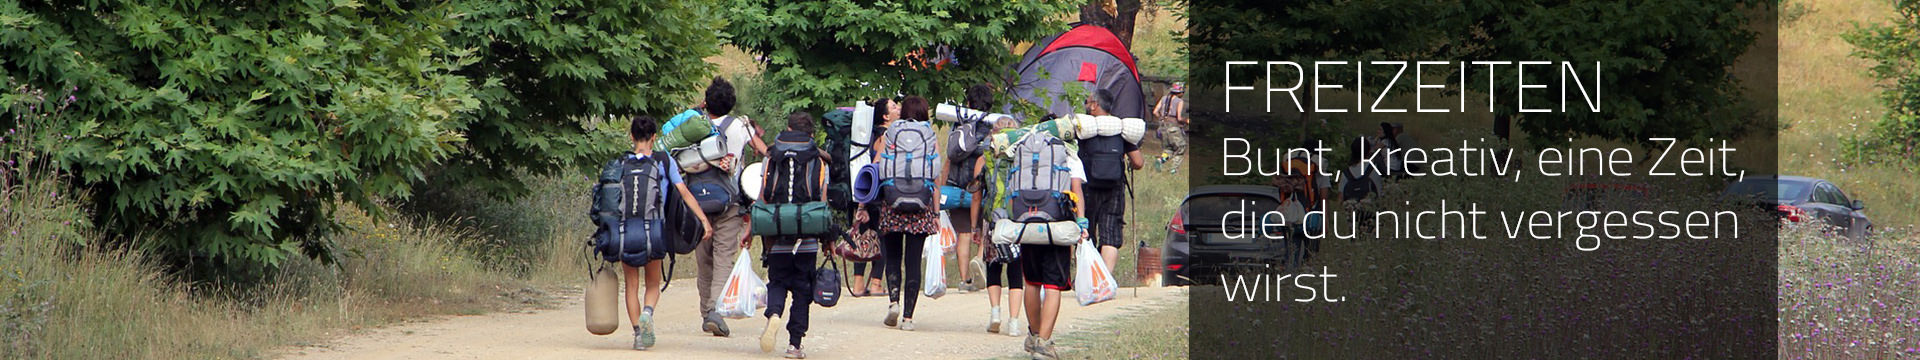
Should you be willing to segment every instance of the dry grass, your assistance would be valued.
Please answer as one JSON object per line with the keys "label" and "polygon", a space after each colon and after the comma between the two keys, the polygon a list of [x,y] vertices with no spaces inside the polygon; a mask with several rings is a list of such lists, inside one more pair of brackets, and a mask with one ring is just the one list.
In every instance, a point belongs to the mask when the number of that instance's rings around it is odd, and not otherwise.
{"label": "dry grass", "polygon": [[1838,184],[1851,197],[1864,200],[1870,208],[1868,213],[1880,228],[1920,223],[1920,203],[1909,201],[1920,195],[1920,182],[1914,182],[1909,170],[1884,167],[1839,166],[1841,141],[1853,136],[1864,135],[1884,113],[1884,107],[1877,101],[1878,83],[1865,72],[1871,62],[1851,56],[1856,49],[1839,37],[1859,24],[1883,23],[1896,14],[1888,2],[1869,0],[1794,0],[1783,3],[1783,8],[1801,7],[1805,14],[1781,27],[1779,69],[1780,119],[1787,127],[1781,133],[1780,168],[1783,173],[1823,178]]}

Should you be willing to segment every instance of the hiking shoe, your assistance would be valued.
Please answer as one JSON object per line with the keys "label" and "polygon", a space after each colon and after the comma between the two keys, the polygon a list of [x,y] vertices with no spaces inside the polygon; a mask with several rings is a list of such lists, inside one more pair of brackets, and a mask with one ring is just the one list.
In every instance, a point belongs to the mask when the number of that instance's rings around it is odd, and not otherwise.
{"label": "hiking shoe", "polygon": [[903,319],[899,321],[898,329],[905,331],[914,331],[915,328],[912,319]]}
{"label": "hiking shoe", "polygon": [[782,327],[784,327],[783,317],[777,314],[767,318],[766,326],[760,338],[760,347],[763,352],[769,353],[775,350],[776,340]]}
{"label": "hiking shoe", "polygon": [[1008,335],[1017,337],[1026,335],[1027,324],[1020,317],[1013,317],[1007,321],[1006,334]]}
{"label": "hiking shoe", "polygon": [[731,334],[725,323],[724,319],[715,313],[709,312],[704,318],[701,331],[706,332],[718,337],[727,337]]}
{"label": "hiking shoe", "polygon": [[1036,360],[1053,360],[1058,359],[1058,354],[1055,348],[1054,342],[1050,340],[1038,340],[1031,357]]}
{"label": "hiking shoe", "polygon": [[987,333],[1000,333],[1002,328],[1003,323],[999,313],[999,308],[995,307],[990,309],[990,322],[987,329]]}
{"label": "hiking shoe", "polygon": [[893,303],[889,305],[889,311],[883,322],[884,325],[888,327],[896,327],[899,323],[899,317],[901,312],[899,303]]}
{"label": "hiking shoe", "polygon": [[650,348],[656,344],[656,338],[653,330],[652,317],[652,312],[643,312],[640,318],[640,322],[636,327],[636,333],[634,350],[645,350]]}
{"label": "hiking shoe", "polygon": [[977,257],[970,260],[969,264],[972,271],[971,276],[969,280],[974,280],[985,279],[987,276],[985,263],[979,258]]}
{"label": "hiking shoe", "polygon": [[784,357],[788,359],[805,359],[805,354],[799,345],[791,345],[785,353]]}

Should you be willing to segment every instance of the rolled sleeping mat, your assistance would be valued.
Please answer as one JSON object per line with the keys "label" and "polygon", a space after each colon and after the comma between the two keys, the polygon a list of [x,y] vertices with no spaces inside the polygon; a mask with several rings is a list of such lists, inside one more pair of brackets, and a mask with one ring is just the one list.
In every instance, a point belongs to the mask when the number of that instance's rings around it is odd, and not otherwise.
{"label": "rolled sleeping mat", "polygon": [[964,119],[978,117],[982,120],[990,124],[1002,117],[1010,118],[1011,115],[987,112],[944,103],[936,106],[934,116],[936,120],[951,122],[959,122]]}
{"label": "rolled sleeping mat", "polygon": [[868,203],[878,198],[880,187],[880,181],[877,168],[871,163],[860,168],[853,181],[852,190],[855,201],[861,203]]}
{"label": "rolled sleeping mat", "polygon": [[590,283],[585,293],[585,322],[587,330],[594,335],[607,335],[616,331],[620,323],[619,312],[621,290],[617,275],[608,264],[603,263],[590,274]]}
{"label": "rolled sleeping mat", "polygon": [[694,116],[686,119],[677,119],[679,123],[668,122],[673,126],[667,128],[663,128],[663,132],[655,142],[655,150],[678,149],[692,145],[711,135],[713,131],[713,124],[704,116]]}
{"label": "rolled sleeping mat", "polygon": [[758,201],[764,187],[763,180],[763,176],[765,169],[764,161],[747,165],[742,171],[739,180],[740,189],[752,200]]}
{"label": "rolled sleeping mat", "polygon": [[1129,142],[1137,145],[1143,140],[1147,132],[1146,124],[1144,120],[1139,118],[1126,118],[1123,119],[1121,136]]}
{"label": "rolled sleeping mat", "polygon": [[972,206],[973,197],[971,193],[959,187],[947,185],[940,188],[943,200],[940,205],[940,210],[949,210],[967,208]]}
{"label": "rolled sleeping mat", "polygon": [[674,150],[675,160],[685,173],[698,173],[703,172],[711,166],[710,162],[721,160],[728,154],[720,137],[714,136],[700,140],[697,144],[684,147]]}
{"label": "rolled sleeping mat", "polygon": [[829,233],[832,229],[832,210],[829,204],[823,201],[811,201],[813,202],[778,204],[756,203],[750,206],[751,219],[750,234],[760,236],[788,236],[821,235]]}
{"label": "rolled sleeping mat", "polygon": [[1082,229],[1075,221],[1061,221],[1046,223],[1018,223],[1003,218],[995,221],[992,233],[992,241],[997,244],[1049,245],[1060,246],[1072,246],[1079,242]]}

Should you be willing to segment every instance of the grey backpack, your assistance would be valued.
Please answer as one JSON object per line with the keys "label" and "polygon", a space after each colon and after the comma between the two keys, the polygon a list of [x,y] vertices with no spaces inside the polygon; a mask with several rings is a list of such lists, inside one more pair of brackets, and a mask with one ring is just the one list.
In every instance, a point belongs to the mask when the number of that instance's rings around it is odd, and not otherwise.
{"label": "grey backpack", "polygon": [[877,167],[881,180],[881,194],[883,203],[902,213],[921,213],[938,209],[933,200],[936,185],[934,178],[937,167],[936,160],[939,156],[936,134],[928,121],[900,120],[890,124],[884,135],[888,142],[880,155],[881,159]]}
{"label": "grey backpack", "polygon": [[1064,193],[1070,190],[1072,180],[1070,162],[1075,155],[1061,140],[1041,132],[1031,132],[1014,145],[1012,163],[1006,185],[1007,203],[1010,209],[1010,220],[1021,223],[1043,223],[1076,219]]}

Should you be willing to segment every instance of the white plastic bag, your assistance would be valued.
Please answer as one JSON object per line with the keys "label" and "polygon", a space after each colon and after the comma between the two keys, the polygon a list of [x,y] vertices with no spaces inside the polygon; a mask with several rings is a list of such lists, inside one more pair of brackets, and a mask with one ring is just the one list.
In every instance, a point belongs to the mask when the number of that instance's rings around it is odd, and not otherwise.
{"label": "white plastic bag", "polygon": [[944,252],[939,247],[939,240],[934,236],[929,236],[926,240],[923,251],[923,262],[924,268],[922,286],[922,295],[932,299],[936,299],[944,295],[946,291],[944,268]]}
{"label": "white plastic bag", "polygon": [[1076,253],[1076,268],[1073,283],[1073,290],[1078,299],[1081,306],[1086,306],[1115,299],[1117,292],[1117,284],[1112,277],[1110,269],[1091,240],[1086,240],[1077,245]]}
{"label": "white plastic bag", "polygon": [[939,215],[938,230],[936,236],[939,238],[938,243],[943,254],[953,253],[958,242],[959,238],[953,226],[947,211],[940,211]]}
{"label": "white plastic bag", "polygon": [[753,272],[752,263],[746,251],[742,251],[735,263],[732,271],[728,278],[722,294],[716,301],[715,312],[722,317],[730,319],[744,319],[754,317],[759,310],[765,308],[766,282]]}

